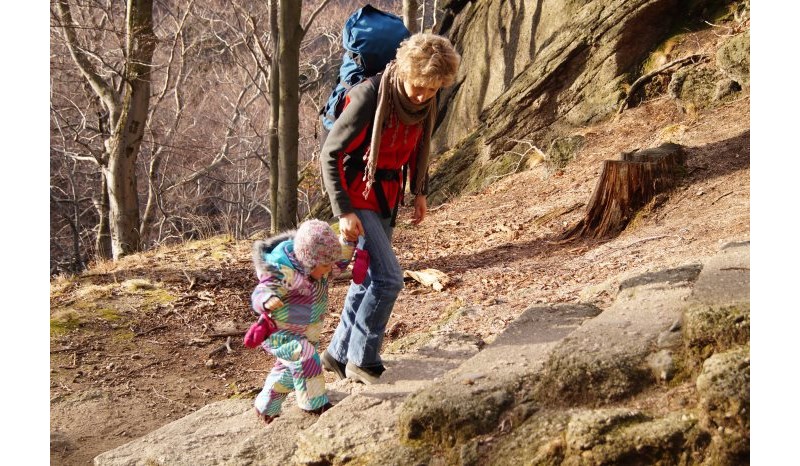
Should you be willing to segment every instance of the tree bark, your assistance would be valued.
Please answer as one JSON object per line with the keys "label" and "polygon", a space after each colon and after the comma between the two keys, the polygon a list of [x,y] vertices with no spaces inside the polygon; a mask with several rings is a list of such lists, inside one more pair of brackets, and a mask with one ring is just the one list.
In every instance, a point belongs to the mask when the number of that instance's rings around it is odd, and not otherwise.
{"label": "tree bark", "polygon": [[94,199],[95,208],[97,209],[99,219],[97,235],[95,239],[95,255],[101,259],[112,259],[112,254],[111,235],[109,221],[109,199],[107,185],[105,176],[101,176],[101,189],[98,198]]}
{"label": "tree bark", "polygon": [[119,92],[98,73],[86,52],[79,44],[74,30],[75,26],[67,0],[59,0],[57,5],[67,45],[74,62],[108,111],[108,127],[111,133],[105,143],[106,154],[100,162],[108,190],[109,220],[112,248],[112,255],[115,260],[123,256],[141,250],[139,230],[139,207],[136,174],[136,162],[145,128],[150,97],[150,78],[153,54],[157,40],[153,32],[152,11],[152,0],[127,0],[126,41],[124,79]]}
{"label": "tree bark", "polygon": [[412,35],[419,32],[417,17],[418,11],[418,0],[403,0],[403,8],[402,12],[403,18],[405,25]]}
{"label": "tree bark", "polygon": [[139,231],[140,223],[136,168],[136,162],[145,127],[150,96],[150,84],[151,64],[156,42],[152,20],[152,0],[128,0],[127,19],[127,57],[123,90],[124,95],[118,121],[112,128],[112,133],[107,145],[108,153],[108,163],[103,171],[107,180],[109,192],[110,221],[112,241],[112,253],[115,260],[121,257],[142,250]]}
{"label": "tree bark", "polygon": [[279,131],[279,170],[277,222],[278,231],[296,227],[297,207],[299,115],[299,60],[300,44],[303,34],[301,23],[301,2],[294,0],[281,0],[279,10],[280,24],[279,59],[280,63],[279,70],[280,93],[278,125]]}
{"label": "tree bark", "polygon": [[683,147],[677,144],[667,143],[661,146],[622,154],[621,160],[607,160],[603,162],[603,168],[583,219],[562,234],[558,241],[567,242],[582,238],[598,239],[616,235],[624,229],[637,211],[651,200],[655,195],[672,187],[681,173],[686,155]]}
{"label": "tree bark", "polygon": [[278,233],[279,229],[278,189],[279,181],[279,140],[278,129],[280,102],[279,59],[278,49],[280,42],[280,37],[278,21],[278,0],[269,0],[269,13],[270,35],[273,45],[273,52],[271,57],[269,89],[270,95],[270,116],[268,132],[268,140],[270,156],[269,168],[270,172],[270,223],[272,235]]}

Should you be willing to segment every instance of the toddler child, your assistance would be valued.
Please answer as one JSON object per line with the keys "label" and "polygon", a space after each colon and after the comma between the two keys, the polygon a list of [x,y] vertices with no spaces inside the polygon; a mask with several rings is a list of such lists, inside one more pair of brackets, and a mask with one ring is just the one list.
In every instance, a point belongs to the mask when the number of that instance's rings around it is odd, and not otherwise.
{"label": "toddler child", "polygon": [[276,361],[254,403],[257,413],[267,424],[280,414],[282,403],[290,392],[295,391],[297,403],[301,409],[318,415],[332,406],[327,396],[318,347],[328,301],[328,275],[335,267],[341,270],[347,267],[350,257],[344,256],[349,252],[352,256],[352,249],[342,244],[330,226],[323,221],[312,219],[301,224],[296,232],[289,232],[268,240],[255,242],[253,251],[254,263],[259,282],[252,294],[252,309],[260,316],[260,321],[271,317],[275,327],[262,344],[263,349],[275,356]]}

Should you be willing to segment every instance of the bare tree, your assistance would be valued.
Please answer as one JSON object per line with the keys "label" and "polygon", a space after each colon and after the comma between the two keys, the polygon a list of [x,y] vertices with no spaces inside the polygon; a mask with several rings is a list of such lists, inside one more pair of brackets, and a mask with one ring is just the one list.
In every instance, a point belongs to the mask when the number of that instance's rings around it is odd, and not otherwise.
{"label": "bare tree", "polygon": [[80,42],[76,30],[81,27],[73,19],[70,3],[66,0],[58,0],[56,4],[58,22],[73,61],[102,104],[105,114],[104,118],[108,134],[104,142],[105,151],[102,155],[93,159],[102,167],[108,190],[110,228],[112,243],[112,253],[114,260],[139,250],[141,246],[139,231],[139,209],[136,172],[136,163],[146,123],[150,96],[150,76],[156,41],[153,31],[152,10],[152,0],[129,0],[127,4],[124,48],[122,49],[121,70],[117,70],[106,63],[102,56],[92,53],[90,47]]}
{"label": "bare tree", "polygon": [[277,230],[287,229],[296,226],[297,222],[299,111],[299,88],[300,45],[303,38],[316,17],[330,0],[323,0],[310,16],[305,25],[301,25],[301,3],[294,0],[281,0],[279,8],[279,84],[280,98],[279,102],[278,133],[279,138],[278,161],[279,174],[277,204],[273,209],[273,213],[276,217]]}
{"label": "bare tree", "polygon": [[402,14],[404,23],[408,30],[413,34],[414,34],[420,31],[419,24],[417,18],[419,6],[417,0],[403,0],[403,14]]}
{"label": "bare tree", "polygon": [[[271,220],[271,230],[273,234],[279,232],[278,215],[274,214],[278,211],[279,195],[278,197],[279,174],[278,168],[279,164],[279,134],[278,130],[279,114],[279,106],[274,104],[280,101],[279,90],[280,82],[279,53],[273,53],[270,60],[270,68],[272,72],[270,76],[270,100],[273,104],[271,105],[268,131],[269,139],[270,165],[270,198]],[[269,20],[271,41],[277,51],[280,39],[280,32],[278,20],[278,0],[269,0]]]}

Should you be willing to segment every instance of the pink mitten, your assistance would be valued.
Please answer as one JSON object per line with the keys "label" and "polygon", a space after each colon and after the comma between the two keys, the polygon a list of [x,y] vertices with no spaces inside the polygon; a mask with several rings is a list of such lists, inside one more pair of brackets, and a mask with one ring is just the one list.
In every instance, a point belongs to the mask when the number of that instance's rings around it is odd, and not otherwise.
{"label": "pink mitten", "polygon": [[355,250],[355,255],[353,261],[352,279],[354,283],[359,284],[363,283],[368,271],[370,260],[368,252],[363,248],[364,244],[364,237],[360,235],[358,244]]}
{"label": "pink mitten", "polygon": [[269,336],[277,330],[276,325],[272,319],[264,314],[262,314],[259,318],[257,322],[252,325],[246,333],[244,337],[244,346],[248,348],[256,348]]}

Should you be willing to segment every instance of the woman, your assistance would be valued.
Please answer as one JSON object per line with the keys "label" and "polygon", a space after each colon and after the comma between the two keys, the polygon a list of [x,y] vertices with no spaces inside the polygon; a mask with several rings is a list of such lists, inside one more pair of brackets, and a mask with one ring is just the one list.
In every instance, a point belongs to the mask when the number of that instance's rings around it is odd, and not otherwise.
{"label": "woman", "polygon": [[398,205],[402,199],[407,172],[411,191],[415,196],[412,223],[419,224],[426,215],[429,153],[431,135],[436,118],[436,94],[440,88],[453,84],[460,58],[448,39],[432,34],[415,34],[402,43],[397,51],[397,58],[388,65],[384,72],[353,87],[346,96],[344,109],[326,139],[321,154],[323,181],[331,202],[333,212],[339,219],[340,231],[349,242],[363,235],[370,262],[367,278],[360,284],[351,283],[338,326],[328,348],[321,356],[324,367],[342,379],[346,377],[368,384],[377,382],[384,370],[379,353],[386,325],[403,284],[402,270],[392,249],[391,238]]}

